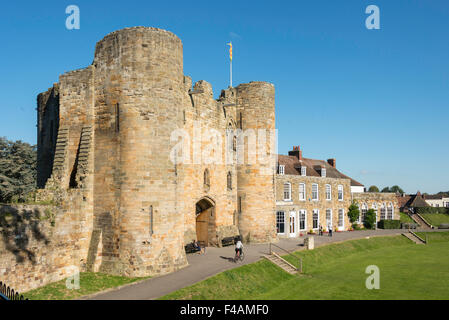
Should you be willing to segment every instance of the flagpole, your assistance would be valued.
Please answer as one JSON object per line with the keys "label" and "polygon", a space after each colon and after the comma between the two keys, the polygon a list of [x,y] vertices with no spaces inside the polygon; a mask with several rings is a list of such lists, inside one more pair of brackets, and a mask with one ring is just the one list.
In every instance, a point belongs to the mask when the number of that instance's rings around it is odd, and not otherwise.
{"label": "flagpole", "polygon": [[230,62],[230,86],[232,89],[232,59]]}
{"label": "flagpole", "polygon": [[230,86],[232,89],[232,42],[228,42],[230,43],[226,44],[230,46],[229,52],[230,64]]}

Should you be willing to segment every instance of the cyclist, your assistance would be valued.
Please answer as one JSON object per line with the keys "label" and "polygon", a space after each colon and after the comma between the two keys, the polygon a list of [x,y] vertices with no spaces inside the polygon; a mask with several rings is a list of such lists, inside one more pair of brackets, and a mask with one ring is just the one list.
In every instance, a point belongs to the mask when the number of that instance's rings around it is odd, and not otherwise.
{"label": "cyclist", "polygon": [[241,240],[239,236],[235,245],[236,258],[238,259],[242,255],[243,249],[243,245]]}

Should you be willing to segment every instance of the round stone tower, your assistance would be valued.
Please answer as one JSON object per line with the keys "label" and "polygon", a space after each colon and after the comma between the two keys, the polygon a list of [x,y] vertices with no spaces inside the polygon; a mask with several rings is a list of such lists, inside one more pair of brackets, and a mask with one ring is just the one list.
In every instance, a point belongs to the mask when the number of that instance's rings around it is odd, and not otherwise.
{"label": "round stone tower", "polygon": [[239,141],[239,147],[244,149],[244,158],[239,150],[238,154],[242,157],[237,165],[238,179],[239,230],[245,241],[262,242],[268,242],[276,239],[275,202],[274,182],[275,154],[274,146],[276,137],[275,130],[275,90],[272,84],[265,82],[251,82],[246,84],[242,84],[237,87],[237,118],[243,133]]}
{"label": "round stone tower", "polygon": [[173,271],[187,264],[183,243],[183,217],[177,211],[177,180],[175,164],[170,160],[170,133],[175,130],[183,99],[183,52],[181,40],[171,32],[154,28],[136,27],[113,32],[97,43],[94,62],[95,70],[95,173],[94,192],[96,196],[94,202],[95,228],[102,231],[102,264],[99,270],[130,276],[142,276]]}

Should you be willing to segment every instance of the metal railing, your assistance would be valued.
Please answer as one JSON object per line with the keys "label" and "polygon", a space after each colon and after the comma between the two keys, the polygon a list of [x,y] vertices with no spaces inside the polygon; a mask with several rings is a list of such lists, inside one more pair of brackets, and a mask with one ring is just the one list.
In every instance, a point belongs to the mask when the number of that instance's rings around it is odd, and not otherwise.
{"label": "metal railing", "polygon": [[28,300],[21,294],[8,286],[4,283],[0,281],[0,300]]}
{"label": "metal railing", "polygon": [[303,266],[302,258],[295,256],[294,254],[287,250],[270,242],[269,250],[270,256],[273,252],[272,247],[273,246],[279,249],[280,249],[295,259],[298,259],[299,263],[299,268],[297,268],[300,274],[301,272],[302,274]]}

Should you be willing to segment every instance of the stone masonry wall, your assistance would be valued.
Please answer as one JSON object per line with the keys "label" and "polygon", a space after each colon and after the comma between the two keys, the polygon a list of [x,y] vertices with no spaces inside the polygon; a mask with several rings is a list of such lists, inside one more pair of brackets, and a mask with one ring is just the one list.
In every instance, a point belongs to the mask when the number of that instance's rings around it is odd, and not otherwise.
{"label": "stone masonry wall", "polygon": [[[326,216],[326,209],[332,209],[332,222],[333,230],[338,230],[338,209],[344,209],[344,227],[340,230],[347,230],[351,225],[347,215],[348,209],[351,203],[350,180],[324,177],[314,177],[295,175],[277,175],[276,176],[276,211],[285,211],[285,234],[288,235],[290,224],[290,212],[295,212],[296,216],[296,222],[299,227],[299,210],[306,210],[306,226],[305,230],[300,230],[304,233],[313,229],[313,209],[319,209],[319,222],[325,230],[327,229]],[[284,201],[284,183],[291,183],[291,201]],[[305,200],[299,200],[299,184],[304,182],[306,189],[306,195]],[[318,201],[312,200],[312,184],[318,184]],[[325,188],[326,184],[331,185],[331,200],[326,200]],[[343,185],[343,201],[338,200],[338,185]]]}
{"label": "stone masonry wall", "polygon": [[0,205],[0,232],[1,236],[0,247],[0,279],[16,290],[22,293],[46,284],[66,278],[72,275],[77,269],[84,264],[84,255],[80,250],[79,239],[81,235],[79,227],[79,217],[71,212],[64,212],[59,208],[52,206],[26,205]]}

